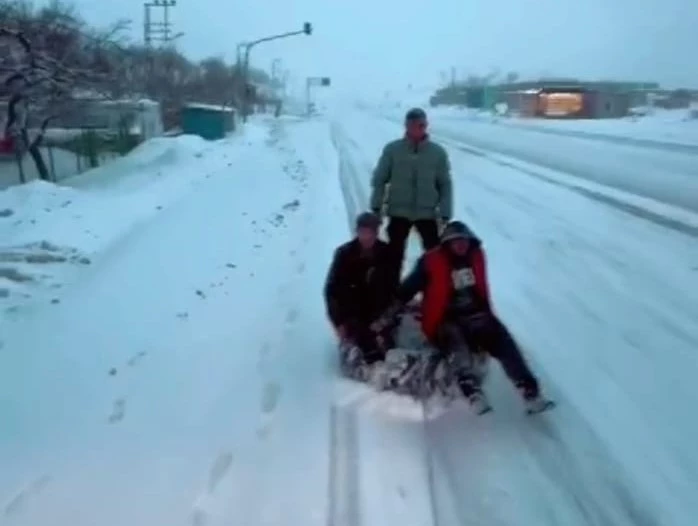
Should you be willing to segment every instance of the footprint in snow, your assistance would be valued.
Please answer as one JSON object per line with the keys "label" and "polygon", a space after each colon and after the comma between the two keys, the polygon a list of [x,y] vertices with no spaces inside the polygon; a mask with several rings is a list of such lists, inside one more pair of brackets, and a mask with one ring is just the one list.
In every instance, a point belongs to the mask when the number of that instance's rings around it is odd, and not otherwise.
{"label": "footprint in snow", "polygon": [[128,360],[127,365],[132,367],[136,365],[147,355],[147,351],[140,351],[140,352],[133,356]]}
{"label": "footprint in snow", "polygon": [[301,262],[301,263],[297,265],[296,270],[297,274],[301,275],[305,272],[306,266],[304,262]]}
{"label": "footprint in snow", "polygon": [[295,308],[293,308],[288,311],[286,315],[285,320],[287,324],[292,324],[296,322],[299,317],[299,310]]}
{"label": "footprint in snow", "polygon": [[211,466],[209,472],[208,484],[207,489],[208,493],[213,493],[220,482],[230,470],[233,462],[233,456],[232,452],[225,452],[218,455]]}
{"label": "footprint in snow", "polygon": [[126,403],[124,399],[116,399],[113,405],[112,412],[108,419],[109,423],[117,423],[123,420],[125,416],[125,407]]}
{"label": "footprint in snow", "polygon": [[281,388],[279,384],[275,382],[270,382],[265,385],[263,393],[262,392],[261,409],[262,413],[267,414],[274,412],[277,407],[281,392]]}
{"label": "footprint in snow", "polygon": [[300,201],[296,199],[286,204],[282,207],[284,210],[293,211],[297,210],[300,206]]}
{"label": "footprint in snow", "polygon": [[29,485],[21,490],[10,500],[6,504],[3,511],[5,516],[11,516],[21,511],[28,498],[39,493],[48,485],[51,480],[51,477],[47,475],[43,475],[29,484]]}

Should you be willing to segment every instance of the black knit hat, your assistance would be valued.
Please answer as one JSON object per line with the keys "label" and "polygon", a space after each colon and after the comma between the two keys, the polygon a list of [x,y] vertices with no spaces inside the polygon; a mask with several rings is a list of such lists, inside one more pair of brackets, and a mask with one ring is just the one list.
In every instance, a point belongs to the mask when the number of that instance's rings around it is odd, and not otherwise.
{"label": "black knit hat", "polygon": [[451,221],[443,229],[440,239],[441,243],[445,243],[457,239],[463,239],[470,240],[475,238],[473,232],[468,228],[466,224],[460,221]]}
{"label": "black knit hat", "polygon": [[425,120],[427,117],[426,113],[423,109],[415,107],[411,109],[406,113],[405,118],[406,121],[421,120]]}
{"label": "black knit hat", "polygon": [[381,218],[376,214],[372,212],[363,212],[357,216],[355,225],[357,229],[364,228],[379,229],[381,224]]}

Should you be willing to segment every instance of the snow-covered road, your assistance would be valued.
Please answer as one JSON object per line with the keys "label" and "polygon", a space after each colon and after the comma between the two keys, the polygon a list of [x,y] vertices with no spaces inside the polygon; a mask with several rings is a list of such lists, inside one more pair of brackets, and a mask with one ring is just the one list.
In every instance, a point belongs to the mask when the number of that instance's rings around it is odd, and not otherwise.
{"label": "snow-covered road", "polygon": [[[429,424],[428,435],[438,467],[436,497],[451,502],[453,524],[475,524],[487,517],[487,524],[690,524],[698,509],[694,498],[698,476],[698,427],[689,416],[698,400],[698,391],[693,387],[698,365],[693,352],[698,345],[698,296],[698,247],[694,237],[654,223],[557,185],[547,183],[524,172],[449,146],[455,180],[457,213],[481,235],[488,249],[496,305],[526,349],[555,397],[562,401],[561,409],[540,422],[522,417],[513,393],[500,376],[492,379],[496,410],[491,419],[473,418],[467,411],[453,412]],[[383,143],[401,133],[398,127],[366,115],[356,115],[335,126],[335,142],[340,148],[346,178],[356,177],[357,199],[368,193],[368,176]],[[436,507],[447,514],[447,504]]]}
{"label": "snow-covered road", "polygon": [[[89,211],[74,211],[51,229],[23,230],[9,241],[12,246],[48,239],[61,245],[77,238],[65,233],[88,226],[102,236],[101,241],[79,240],[92,264],[75,270],[54,303],[37,294],[32,302],[9,308],[0,320],[0,522],[9,526],[153,526],[305,525],[356,526],[556,525],[690,526],[698,512],[698,425],[689,416],[697,402],[698,348],[698,245],[691,234],[520,169],[448,144],[454,171],[456,211],[485,239],[496,307],[527,351],[549,392],[561,403],[556,411],[534,418],[524,417],[519,400],[496,368],[488,381],[496,412],[478,418],[459,405],[446,412],[419,404],[336,379],[333,338],[326,321],[320,290],[333,248],[348,237],[347,220],[366,205],[370,172],[383,143],[401,133],[398,124],[356,112],[329,122],[285,119],[248,125],[246,135],[199,149],[181,167],[170,164],[136,196],[142,178],[124,179],[129,192],[93,201]],[[45,216],[14,210],[5,233]],[[113,221],[132,225],[121,229],[100,225],[99,208]],[[76,186],[72,207],[92,196]],[[680,219],[690,227],[694,218],[686,213]]]}
{"label": "snow-covered road", "polygon": [[[562,171],[582,179],[596,182],[698,213],[698,146],[679,145],[672,150],[669,146],[651,148],[641,144],[626,144],[615,141],[564,135],[565,130],[545,129],[543,131],[524,126],[510,126],[504,121],[501,125],[481,120],[447,117],[436,115],[432,120],[432,130],[438,136],[462,142],[470,146],[505,155],[550,169]],[[401,116],[394,116],[394,124],[400,123]]]}

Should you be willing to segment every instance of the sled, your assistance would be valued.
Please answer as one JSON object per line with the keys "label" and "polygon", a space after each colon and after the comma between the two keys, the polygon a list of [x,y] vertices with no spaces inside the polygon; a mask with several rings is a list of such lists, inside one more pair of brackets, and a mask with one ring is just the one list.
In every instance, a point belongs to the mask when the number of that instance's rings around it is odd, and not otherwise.
{"label": "sled", "polygon": [[419,302],[412,302],[401,315],[396,335],[396,346],[387,352],[385,361],[371,366],[363,364],[360,351],[351,345],[340,346],[340,368],[343,376],[358,381],[367,383],[379,391],[388,391],[422,400],[438,395],[449,399],[462,398],[462,394],[456,383],[457,374],[466,367],[482,378],[486,377],[489,367],[489,357],[485,352],[457,353],[446,356],[439,353],[426,341],[421,331],[419,319]]}

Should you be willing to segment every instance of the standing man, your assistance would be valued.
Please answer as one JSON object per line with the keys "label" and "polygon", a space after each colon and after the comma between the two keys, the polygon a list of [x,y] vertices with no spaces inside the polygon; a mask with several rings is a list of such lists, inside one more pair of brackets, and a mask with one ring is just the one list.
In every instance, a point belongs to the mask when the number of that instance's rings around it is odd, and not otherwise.
{"label": "standing man", "polygon": [[387,233],[393,260],[392,284],[396,287],[400,279],[407,241],[412,226],[416,227],[425,251],[439,245],[440,221],[446,222],[452,217],[452,185],[448,155],[443,147],[430,140],[427,130],[428,123],[426,113],[421,108],[413,108],[407,112],[405,119],[405,135],[401,138],[388,143],[384,148],[373,173],[372,182],[373,189],[370,202],[371,208],[377,215],[384,211],[389,219]]}

